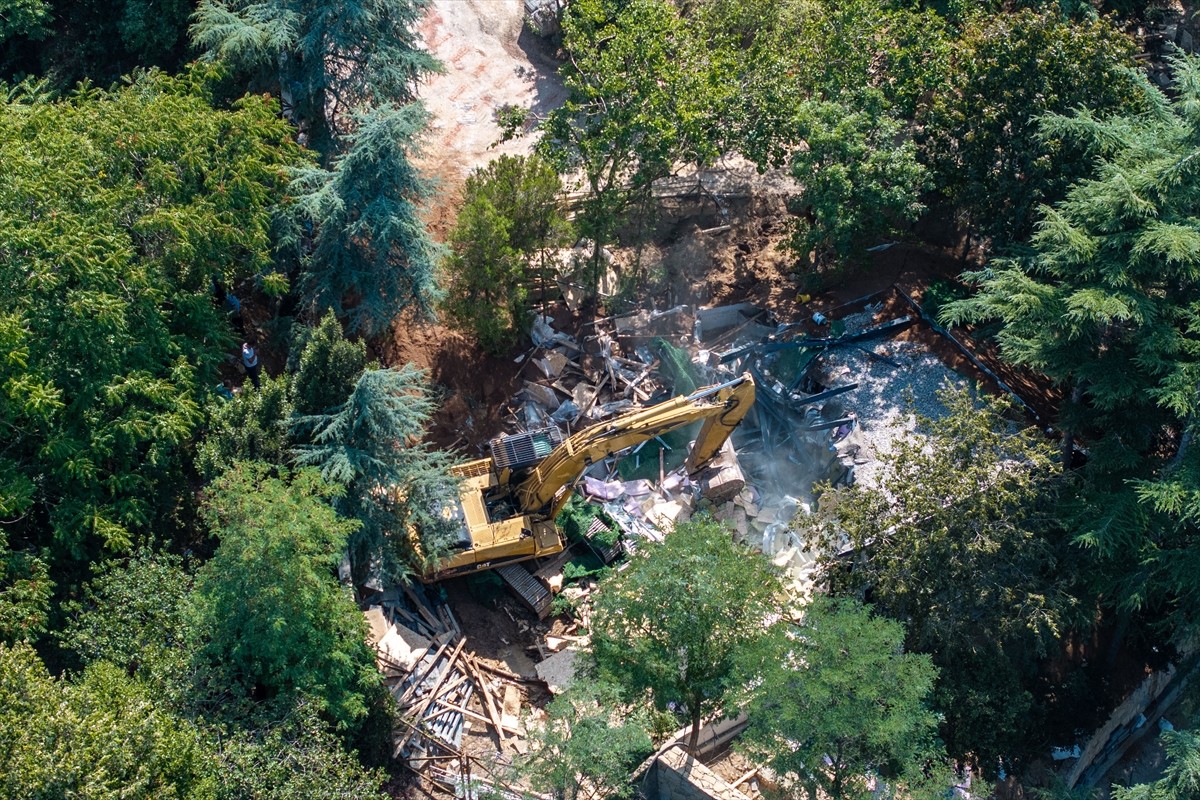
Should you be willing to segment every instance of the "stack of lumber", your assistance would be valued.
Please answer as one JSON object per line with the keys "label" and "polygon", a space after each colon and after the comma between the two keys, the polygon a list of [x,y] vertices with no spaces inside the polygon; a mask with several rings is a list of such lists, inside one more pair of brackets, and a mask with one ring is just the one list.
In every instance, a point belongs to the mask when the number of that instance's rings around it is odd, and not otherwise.
{"label": "stack of lumber", "polygon": [[[420,770],[434,760],[461,754],[463,738],[473,722],[492,728],[502,747],[520,734],[520,693],[513,687],[523,679],[481,661],[464,648],[462,630],[448,606],[430,599],[419,587],[404,587],[377,595],[365,613],[380,669],[397,704],[400,718],[394,733],[394,757],[402,759],[412,768]],[[515,685],[503,686],[502,679]],[[483,712],[472,710],[472,703]]]}

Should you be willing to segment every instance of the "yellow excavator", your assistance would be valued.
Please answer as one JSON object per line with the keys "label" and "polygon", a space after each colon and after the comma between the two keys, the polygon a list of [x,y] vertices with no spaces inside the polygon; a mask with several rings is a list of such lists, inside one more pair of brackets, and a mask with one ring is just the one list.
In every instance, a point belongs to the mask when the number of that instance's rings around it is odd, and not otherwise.
{"label": "yellow excavator", "polygon": [[460,464],[451,471],[461,479],[459,497],[444,512],[447,519],[456,522],[460,532],[456,552],[435,565],[421,577],[424,582],[432,582],[454,576],[559,553],[565,545],[554,519],[570,498],[573,486],[589,466],[618,452],[697,421],[704,421],[685,464],[689,475],[695,475],[712,461],[754,403],[755,386],[749,373],[646,408],[635,409],[564,438],[557,427],[497,438],[491,442],[491,457]]}

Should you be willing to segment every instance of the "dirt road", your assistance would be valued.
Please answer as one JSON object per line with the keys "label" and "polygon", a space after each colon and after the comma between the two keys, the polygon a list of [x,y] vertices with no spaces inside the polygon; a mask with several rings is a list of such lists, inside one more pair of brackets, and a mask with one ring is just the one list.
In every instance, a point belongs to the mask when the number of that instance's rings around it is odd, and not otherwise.
{"label": "dirt road", "polygon": [[523,0],[434,0],[419,29],[426,48],[443,63],[445,74],[435,76],[420,87],[419,94],[434,117],[421,166],[453,187],[473,168],[484,164],[501,154],[524,154],[531,150],[534,137],[524,137],[498,145],[501,133],[495,121],[495,110],[510,103],[542,113],[562,104],[565,94],[549,44],[523,28]]}

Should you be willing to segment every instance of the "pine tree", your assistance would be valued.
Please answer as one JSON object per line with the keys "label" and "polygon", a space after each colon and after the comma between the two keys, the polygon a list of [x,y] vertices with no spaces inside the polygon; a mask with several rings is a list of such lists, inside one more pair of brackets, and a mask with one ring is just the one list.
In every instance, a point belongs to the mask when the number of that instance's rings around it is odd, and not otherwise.
{"label": "pine tree", "polygon": [[318,467],[324,480],[347,487],[346,495],[336,503],[343,515],[357,518],[362,525],[350,540],[350,552],[357,582],[367,579],[370,562],[381,555],[383,571],[396,578],[407,574],[417,557],[407,536],[410,526],[422,533],[420,556],[433,560],[447,551],[450,525],[440,514],[446,499],[456,496],[456,487],[448,473],[451,457],[449,453],[434,451],[420,443],[434,409],[425,372],[408,364],[401,368],[368,369],[359,378],[346,401],[328,413],[298,417],[293,426],[299,436],[310,442],[294,450],[299,464]]}
{"label": "pine tree", "polygon": [[346,340],[341,325],[331,311],[325,315],[316,327],[303,329],[301,336],[292,348],[298,355],[292,386],[296,413],[303,415],[326,412],[345,401],[352,391],[356,382],[368,365],[365,343]]}
{"label": "pine tree", "polygon": [[1143,611],[1168,628],[1195,624],[1200,582],[1200,462],[1192,444],[1200,400],[1200,224],[1195,212],[1200,199],[1200,58],[1182,57],[1171,60],[1177,82],[1173,98],[1141,80],[1145,113],[1101,119],[1083,110],[1071,116],[1049,116],[1042,121],[1042,138],[1072,142],[1087,149],[1095,159],[1094,175],[1073,184],[1063,202],[1044,208],[1026,255],[998,261],[965,277],[979,285],[975,297],[947,305],[947,321],[998,321],[1001,353],[1008,360],[1049,376],[1068,394],[1060,420],[1067,455],[1078,437],[1087,442],[1089,489],[1070,509],[1081,542],[1100,562],[1093,579],[1100,597],[1124,613]]}
{"label": "pine tree", "polygon": [[1193,800],[1200,795],[1200,737],[1193,731],[1170,731],[1163,734],[1167,762],[1163,776],[1153,782],[1126,787],[1112,786],[1114,800]]}
{"label": "pine tree", "polygon": [[430,318],[441,294],[437,284],[437,262],[442,250],[431,238],[420,216],[420,203],[430,195],[430,185],[411,163],[417,139],[429,115],[415,102],[402,107],[384,106],[357,115],[358,128],[348,139],[348,149],[329,170],[314,167],[296,171],[291,190],[295,198],[289,242],[292,247],[306,241],[309,229],[315,230],[311,245],[304,247],[301,289],[308,304],[349,317],[350,329],[370,335],[384,331],[399,312],[411,306],[422,317]]}
{"label": "pine tree", "polygon": [[1200,122],[1194,104],[1200,101],[1200,63],[1194,57],[1175,60],[1180,95],[1174,102],[1144,80],[1141,87],[1149,113],[1102,120],[1083,110],[1070,117],[1052,115],[1042,119],[1042,138],[1074,141],[1087,147],[1099,161],[1094,176],[1074,183],[1063,202],[1043,208],[1027,255],[994,261],[986,269],[963,276],[980,287],[975,297],[949,304],[943,316],[949,322],[997,320],[1002,324],[996,339],[1006,360],[1048,375],[1071,396],[1060,423],[1068,435],[1085,434],[1092,443],[1091,458],[1113,467],[1130,467],[1150,447],[1164,423],[1191,415],[1197,407],[1197,386],[1200,382],[1200,329],[1196,324],[1200,295],[1200,225],[1193,213],[1200,196],[1200,160],[1196,159]]}
{"label": "pine tree", "polygon": [[279,86],[285,105],[293,107],[302,129],[311,124],[317,149],[326,150],[325,131],[338,135],[345,133],[353,111],[371,104],[404,103],[414,99],[417,80],[439,67],[434,59],[420,47],[415,28],[429,0],[262,0],[201,0],[191,31],[192,42],[211,59],[224,62],[250,75],[257,85]]}

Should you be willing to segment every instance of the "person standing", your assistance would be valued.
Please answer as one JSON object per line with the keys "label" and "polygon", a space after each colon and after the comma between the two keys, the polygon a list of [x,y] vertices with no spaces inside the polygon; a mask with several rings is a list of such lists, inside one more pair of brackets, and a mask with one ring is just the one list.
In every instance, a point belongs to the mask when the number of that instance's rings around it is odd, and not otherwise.
{"label": "person standing", "polygon": [[243,342],[242,347],[242,362],[249,377],[255,389],[260,389],[260,384],[259,374],[260,368],[259,361],[255,350],[249,342]]}

